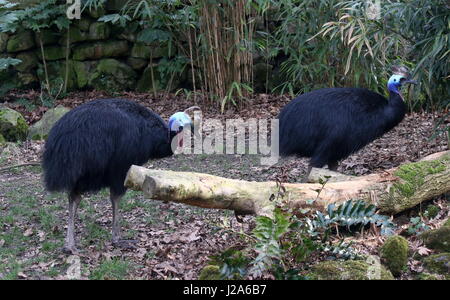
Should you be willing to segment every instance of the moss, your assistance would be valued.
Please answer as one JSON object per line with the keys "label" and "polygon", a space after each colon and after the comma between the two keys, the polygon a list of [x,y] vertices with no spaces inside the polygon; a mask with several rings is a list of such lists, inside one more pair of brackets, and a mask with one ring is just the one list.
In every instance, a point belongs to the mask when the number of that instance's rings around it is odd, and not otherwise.
{"label": "moss", "polygon": [[7,46],[7,52],[17,52],[27,50],[32,48],[35,46],[34,37],[31,31],[24,31],[11,36],[8,41]]}
{"label": "moss", "polygon": [[423,233],[418,237],[423,240],[423,241],[427,247],[438,251],[445,252],[450,252],[450,226],[443,226],[440,228],[436,229],[427,231]]}
{"label": "moss", "polygon": [[32,84],[36,84],[40,81],[34,73],[19,73],[21,72],[17,73],[18,84],[20,87],[24,87],[28,86]]}
{"label": "moss", "polygon": [[83,61],[89,59],[97,59],[105,57],[114,57],[123,56],[127,54],[129,49],[127,41],[116,41],[112,40],[112,41],[99,42],[82,44],[74,48],[73,53],[73,60]]}
{"label": "moss", "polygon": [[127,60],[127,64],[131,66],[132,68],[136,70],[140,70],[147,66],[148,64],[148,60],[144,59],[138,58],[129,57]]}
{"label": "moss", "polygon": [[220,270],[219,266],[213,265],[208,265],[202,269],[199,275],[198,280],[220,280],[221,278],[220,274]]}
{"label": "moss", "polygon": [[[44,51],[45,59],[48,61],[52,61],[59,60],[65,58],[66,54],[66,49],[62,47],[58,46],[52,46],[48,47],[45,47]],[[35,52],[38,54],[39,59],[42,59],[42,54],[40,50]]]}
{"label": "moss", "polygon": [[423,273],[422,273],[417,276],[418,281],[419,280],[441,280],[440,276],[435,274]]}
{"label": "moss", "polygon": [[16,67],[15,65],[15,69],[21,72],[27,72],[31,70],[36,67],[37,67],[38,63],[38,61],[37,56],[33,53],[35,52],[22,52],[16,56],[16,58],[21,60],[21,64],[20,62]]}
{"label": "moss", "polygon": [[99,63],[96,68],[89,77],[89,85],[99,90],[114,91],[126,90],[135,88],[137,74],[132,68],[125,64],[117,60],[113,59],[102,59]]}
{"label": "moss", "polygon": [[428,161],[424,161],[402,165],[394,174],[400,178],[400,180],[391,186],[387,195],[380,199],[380,203],[379,207],[383,212],[392,213],[397,213],[411,207],[415,206],[419,201],[416,196],[417,191],[420,191],[425,181],[426,176],[439,173],[446,171],[447,166],[450,161],[450,153],[435,160]]}
{"label": "moss", "polygon": [[399,275],[406,266],[408,259],[408,241],[404,238],[400,236],[392,236],[387,239],[383,245],[380,250],[380,255],[382,260],[389,270],[395,275]]}
{"label": "moss", "polygon": [[7,141],[15,142],[19,140],[24,140],[26,137],[28,129],[28,126],[23,116],[19,113],[11,109],[4,107],[6,108],[0,108],[0,132]]}
{"label": "moss", "polygon": [[70,110],[62,106],[59,106],[55,108],[48,110],[39,121],[32,125],[29,130],[28,139],[37,140],[47,139],[50,130],[57,121],[65,114]]}
{"label": "moss", "polygon": [[450,275],[450,253],[441,253],[439,254],[430,255],[424,259],[424,264],[427,269],[432,272],[435,273],[443,275]]}
{"label": "moss", "polygon": [[[143,73],[137,84],[137,86],[136,90],[139,92],[143,92],[160,91],[164,89],[161,82],[161,75],[159,71],[157,70],[157,66],[153,65],[155,66],[148,66],[148,67],[144,69]],[[152,79],[152,70],[153,72],[153,82]]]}
{"label": "moss", "polygon": [[60,37],[59,33],[56,33],[55,31],[47,29],[45,29],[40,32],[41,33],[35,33],[35,41],[36,45],[39,45],[39,35],[41,39],[44,46],[46,45],[53,44],[57,44]]}
{"label": "moss", "polygon": [[80,29],[80,30],[84,31],[88,31],[91,23],[92,23],[92,19],[86,16],[82,16],[84,17],[78,20],[75,20],[74,25]]}
{"label": "moss", "polygon": [[100,40],[107,39],[110,35],[110,29],[108,24],[104,22],[95,22],[91,24],[90,23],[89,32],[89,40]]}
{"label": "moss", "polygon": [[0,134],[0,147],[2,147],[6,145],[6,140],[2,134]]}
{"label": "moss", "polygon": [[[56,61],[52,61],[47,63],[48,73],[50,78],[50,82],[52,87],[59,88],[65,77],[66,66],[69,70],[68,75],[67,86],[69,90],[76,88],[76,78],[75,73],[73,67],[73,61],[69,60],[67,66],[65,61],[66,60],[60,60]],[[37,71],[37,76],[41,81],[45,80],[45,73],[42,65],[40,65]]]}
{"label": "moss", "polygon": [[426,210],[426,216],[431,219],[435,218],[439,212],[441,210],[435,205],[429,205]]}
{"label": "moss", "polygon": [[[88,33],[83,31],[80,28],[72,26],[69,29],[70,38],[70,42],[72,43],[76,43],[86,41],[89,39],[89,35]],[[67,33],[64,33],[62,37],[59,41],[59,44],[64,45],[67,43]]]}
{"label": "moss", "polygon": [[313,266],[312,270],[307,276],[314,280],[367,280],[374,279],[389,280],[393,280],[394,278],[390,272],[383,266],[380,265],[380,272],[378,278],[371,278],[371,269],[372,265],[368,264],[367,262],[354,260],[355,261],[327,261],[321,262]]}
{"label": "moss", "polygon": [[89,81],[89,77],[91,73],[97,66],[97,62],[95,61],[87,61],[83,62],[77,61],[73,61],[73,66],[76,78],[76,86],[81,89],[86,87],[88,85]]}
{"label": "moss", "polygon": [[448,219],[447,219],[443,225],[443,226],[450,227],[450,218]]}
{"label": "moss", "polygon": [[424,182],[424,178],[428,175],[439,173],[445,171],[446,166],[443,162],[450,159],[450,155],[444,155],[441,159],[429,161],[424,161],[407,164],[403,165],[396,171],[395,171],[394,175],[400,177],[404,182],[394,184],[393,187],[395,190],[405,197],[409,197],[413,195],[416,190],[420,189]]}
{"label": "moss", "polygon": [[6,49],[7,43],[9,38],[8,34],[1,32],[0,33],[0,52],[4,52]]}

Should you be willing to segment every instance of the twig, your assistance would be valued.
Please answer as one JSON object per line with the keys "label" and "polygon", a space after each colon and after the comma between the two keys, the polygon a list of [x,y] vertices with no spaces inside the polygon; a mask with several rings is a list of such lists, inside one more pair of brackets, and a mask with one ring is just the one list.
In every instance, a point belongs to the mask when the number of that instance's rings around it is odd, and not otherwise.
{"label": "twig", "polygon": [[39,166],[42,164],[39,162],[31,162],[29,163],[20,164],[16,165],[10,166],[3,168],[0,169],[0,172],[2,172],[15,168],[29,166]]}

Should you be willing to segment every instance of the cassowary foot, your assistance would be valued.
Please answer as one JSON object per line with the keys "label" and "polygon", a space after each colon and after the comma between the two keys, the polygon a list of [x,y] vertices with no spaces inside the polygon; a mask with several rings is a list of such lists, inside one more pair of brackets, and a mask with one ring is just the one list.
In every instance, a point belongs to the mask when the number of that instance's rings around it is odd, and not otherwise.
{"label": "cassowary foot", "polygon": [[74,246],[65,246],[62,248],[62,252],[65,254],[70,255],[77,255],[79,254],[79,250]]}
{"label": "cassowary foot", "polygon": [[113,241],[112,244],[114,247],[126,250],[130,250],[138,248],[136,246],[136,244],[139,242],[136,240],[119,240],[117,241]]}

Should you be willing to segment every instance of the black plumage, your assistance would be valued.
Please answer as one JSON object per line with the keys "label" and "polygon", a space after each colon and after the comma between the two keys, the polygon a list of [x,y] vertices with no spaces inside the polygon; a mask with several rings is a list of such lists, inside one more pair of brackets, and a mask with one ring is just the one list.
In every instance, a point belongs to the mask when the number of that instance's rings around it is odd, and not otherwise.
{"label": "black plumage", "polygon": [[301,95],[286,105],[279,114],[280,136],[280,152],[281,156],[294,155],[301,157],[311,157],[307,177],[312,167],[320,168],[326,165],[332,170],[336,170],[339,161],[347,157],[390,130],[403,120],[406,110],[406,106],[400,93],[397,89],[405,82],[405,78],[396,75],[389,89],[390,95],[388,99],[379,94],[363,88],[328,88],[317,90]]}
{"label": "black plumage", "polygon": [[119,195],[125,192],[123,184],[127,171],[132,164],[141,165],[151,158],[161,158],[172,155],[167,125],[157,114],[138,104],[124,99],[106,99],[92,101],[77,107],[62,117],[53,127],[46,142],[43,160],[43,166],[45,174],[45,184],[48,191],[72,191],[80,193],[98,190],[108,186],[114,193]]}
{"label": "black plumage", "polygon": [[106,187],[110,189],[111,200],[113,207],[113,243],[120,244],[120,229],[118,221],[118,206],[121,196],[125,193],[124,180],[131,165],[141,165],[151,158],[162,158],[172,155],[171,142],[178,132],[170,131],[168,125],[157,114],[138,104],[124,99],[105,99],[92,101],[79,106],[63,116],[53,127],[46,142],[43,157],[44,182],[48,191],[67,191],[69,195],[69,222],[65,250],[72,253],[76,251],[74,236],[74,221],[77,207],[81,199],[81,194],[87,192],[94,192]]}

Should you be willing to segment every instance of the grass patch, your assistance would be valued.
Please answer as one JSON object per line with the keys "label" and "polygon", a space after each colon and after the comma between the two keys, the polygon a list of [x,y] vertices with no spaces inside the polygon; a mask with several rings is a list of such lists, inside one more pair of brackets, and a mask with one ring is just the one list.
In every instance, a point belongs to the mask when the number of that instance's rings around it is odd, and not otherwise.
{"label": "grass patch", "polygon": [[113,260],[104,261],[94,269],[91,272],[89,279],[94,280],[121,280],[126,279],[126,275],[127,275],[130,268],[130,263],[124,260],[116,259],[111,259]]}
{"label": "grass patch", "polygon": [[105,242],[111,238],[110,232],[106,229],[99,225],[93,222],[86,224],[86,234],[88,243],[93,243],[100,246],[100,242],[104,243]]}

